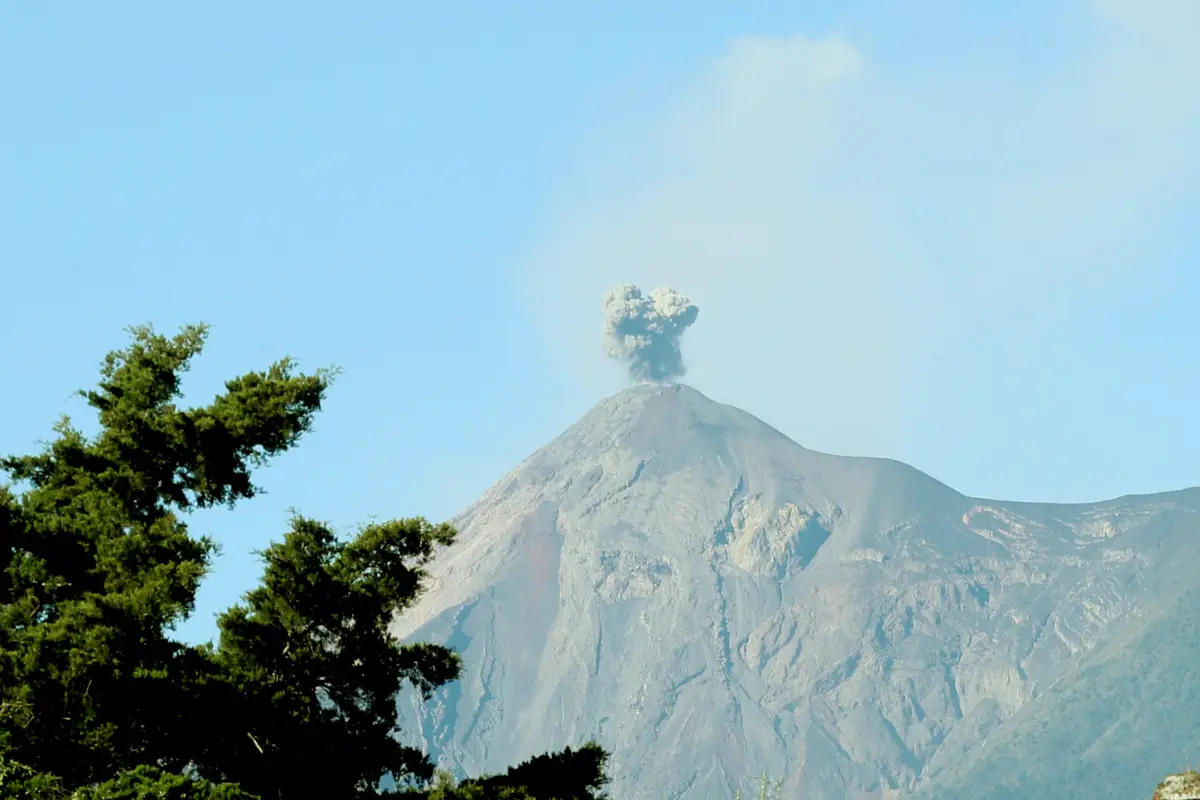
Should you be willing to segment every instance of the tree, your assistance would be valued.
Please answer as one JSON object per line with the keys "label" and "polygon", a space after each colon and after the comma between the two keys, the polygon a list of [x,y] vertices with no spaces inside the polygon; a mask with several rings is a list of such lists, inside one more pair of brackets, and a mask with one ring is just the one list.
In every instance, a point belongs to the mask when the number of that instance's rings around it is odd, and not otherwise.
{"label": "tree", "polygon": [[0,759],[0,795],[9,800],[147,800],[152,797],[156,800],[262,800],[232,784],[216,784],[187,775],[166,773],[163,769],[143,765],[121,773],[115,778],[98,785],[81,788],[69,793],[57,777],[37,772],[26,766]]}
{"label": "tree", "polygon": [[448,773],[437,773],[437,782],[428,790],[407,792],[403,796],[412,800],[535,800],[539,798],[553,798],[557,800],[589,800],[607,780],[603,769],[609,755],[593,741],[576,751],[569,747],[560,753],[540,755],[508,769],[504,775],[484,777],[456,783]]}
{"label": "tree", "polygon": [[[321,522],[295,514],[282,541],[266,548],[262,584],[220,617],[218,643],[190,646],[170,637],[174,626],[193,612],[196,591],[216,549],[212,539],[191,537],[181,517],[194,509],[235,504],[256,494],[250,471],[291,447],[308,431],[336,372],[296,374],[289,358],[226,383],[226,391],[205,408],[177,409],[181,375],[202,348],[208,328],[192,325],[170,340],[145,327],[133,328],[131,346],[107,355],[98,390],[79,392],[98,413],[102,432],[88,439],[64,417],[39,455],[0,459],[0,466],[25,489],[0,486],[0,766],[0,797],[51,798],[56,790],[81,800],[152,796],[205,800],[374,797],[381,778],[424,785],[434,776],[427,756],[396,741],[396,697],[407,682],[426,695],[459,675],[459,656],[445,648],[426,644],[399,645],[386,631],[392,615],[415,602],[435,548],[453,543],[455,530],[416,517],[365,526],[349,541],[341,541]],[[581,750],[548,755],[470,785],[488,793],[521,790],[529,797],[592,798],[603,784],[606,754],[591,742]]]}

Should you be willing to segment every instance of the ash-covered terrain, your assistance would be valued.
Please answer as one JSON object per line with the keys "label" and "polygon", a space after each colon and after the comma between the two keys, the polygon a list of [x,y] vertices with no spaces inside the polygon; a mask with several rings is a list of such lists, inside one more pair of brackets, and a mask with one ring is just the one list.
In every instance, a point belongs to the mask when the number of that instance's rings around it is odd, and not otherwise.
{"label": "ash-covered terrain", "polygon": [[[970,498],[900,462],[828,455],[807,450],[746,412],[714,402],[688,386],[646,384],[605,399],[562,435],[526,460],[455,520],[461,539],[434,562],[426,596],[394,623],[399,637],[450,645],[464,657],[464,675],[423,705],[415,694],[400,704],[405,738],[426,748],[444,768],[471,774],[498,771],[531,755],[595,739],[612,753],[613,798],[724,798],[753,787],[762,771],[785,778],[784,796],[820,800],[931,794],[940,797],[1007,796],[998,780],[1020,766],[1027,780],[1070,787],[1052,797],[1090,796],[1067,773],[1113,762],[1124,752],[1120,724],[1136,718],[1142,679],[1157,680],[1159,702],[1194,655],[1197,640],[1170,634],[1185,588],[1197,585],[1200,489],[1081,505],[1024,504]],[[1159,776],[1200,755],[1199,722],[1158,727],[1160,764],[1130,765]],[[1176,643],[1175,651],[1137,661],[1155,636]],[[1065,737],[1082,742],[1068,759],[1045,749]],[[1126,788],[1103,797],[1149,796]]]}

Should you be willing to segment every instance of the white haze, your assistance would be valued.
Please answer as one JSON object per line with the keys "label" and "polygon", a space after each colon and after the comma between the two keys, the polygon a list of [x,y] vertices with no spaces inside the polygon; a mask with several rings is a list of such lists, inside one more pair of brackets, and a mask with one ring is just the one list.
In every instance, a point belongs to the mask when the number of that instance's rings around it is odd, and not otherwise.
{"label": "white haze", "polygon": [[[1200,1],[1096,0],[1088,9],[1089,38],[1069,60],[1032,75],[993,55],[929,72],[891,68],[848,39],[748,36],[736,39],[655,117],[613,123],[633,131],[631,147],[593,141],[578,154],[581,167],[562,184],[529,264],[528,291],[552,352],[594,399],[619,388],[624,379],[596,353],[597,299],[613,284],[672,285],[687,293],[705,312],[686,338],[687,381],[719,400],[751,410],[807,446],[838,453],[899,456],[970,492],[936,468],[954,466],[973,430],[1001,450],[1037,441],[1036,430],[1017,442],[1018,416],[1070,414],[1065,396],[1081,377],[1095,378],[1105,363],[1074,363],[1074,348],[1130,297],[1148,302],[1171,281],[1172,268],[1148,253],[1159,219],[1176,209],[1200,175]],[[970,407],[1009,408],[1014,419],[985,421],[971,417]],[[1053,436],[1054,421],[1039,422]]]}

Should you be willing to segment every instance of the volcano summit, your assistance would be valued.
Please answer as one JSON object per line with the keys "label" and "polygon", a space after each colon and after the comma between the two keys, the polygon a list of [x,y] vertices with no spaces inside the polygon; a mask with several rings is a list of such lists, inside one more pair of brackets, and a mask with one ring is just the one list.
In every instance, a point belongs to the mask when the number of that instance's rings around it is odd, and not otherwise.
{"label": "volcano summit", "polygon": [[609,397],[499,482],[454,521],[461,537],[434,562],[424,599],[394,621],[398,637],[449,645],[464,656],[464,675],[423,705],[416,696],[401,703],[400,721],[408,737],[449,769],[475,775],[592,738],[610,751],[613,798],[723,798],[750,787],[762,771],[785,778],[784,796],[818,800],[936,793],[940,774],[968,781],[962,770],[988,740],[1015,729],[1062,680],[1135,635],[1146,611],[1164,608],[1200,575],[1190,551],[1200,527],[1198,490],[1079,505],[1023,504],[972,499],[896,460],[837,457],[808,450],[744,411],[716,403],[688,386],[646,384]]}

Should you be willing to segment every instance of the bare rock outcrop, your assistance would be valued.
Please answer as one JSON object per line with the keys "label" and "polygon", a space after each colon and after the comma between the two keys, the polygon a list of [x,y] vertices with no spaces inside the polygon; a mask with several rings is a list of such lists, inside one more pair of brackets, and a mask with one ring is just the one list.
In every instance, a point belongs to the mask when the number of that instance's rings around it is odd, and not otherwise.
{"label": "bare rock outcrop", "polygon": [[1192,770],[1167,776],[1157,787],[1152,800],[1200,800],[1200,772]]}

